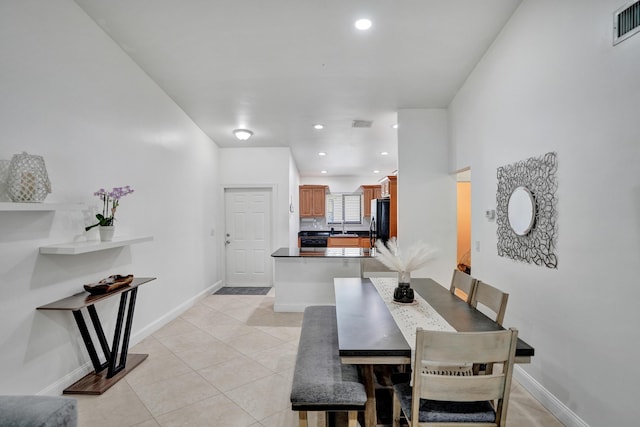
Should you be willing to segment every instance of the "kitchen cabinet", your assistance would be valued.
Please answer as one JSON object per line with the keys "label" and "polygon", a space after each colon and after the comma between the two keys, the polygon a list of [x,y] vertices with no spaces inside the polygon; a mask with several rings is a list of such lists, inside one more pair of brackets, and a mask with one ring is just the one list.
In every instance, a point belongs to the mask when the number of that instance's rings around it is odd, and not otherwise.
{"label": "kitchen cabinet", "polygon": [[332,236],[328,238],[327,247],[355,247],[360,248],[360,237],[334,237]]}
{"label": "kitchen cabinet", "polygon": [[382,198],[382,190],[381,185],[362,185],[361,187],[363,190],[363,196],[364,200],[363,201],[364,205],[363,216],[366,217],[371,217],[371,200],[376,199]]}
{"label": "kitchen cabinet", "polygon": [[389,237],[397,237],[397,176],[386,176],[381,182],[382,198],[390,198],[390,214]]}
{"label": "kitchen cabinet", "polygon": [[360,237],[359,239],[360,247],[363,248],[367,249],[371,247],[370,237]]}
{"label": "kitchen cabinet", "polygon": [[325,204],[326,194],[328,191],[328,186],[318,185],[300,185],[299,190],[300,217],[304,218],[309,217],[325,217]]}

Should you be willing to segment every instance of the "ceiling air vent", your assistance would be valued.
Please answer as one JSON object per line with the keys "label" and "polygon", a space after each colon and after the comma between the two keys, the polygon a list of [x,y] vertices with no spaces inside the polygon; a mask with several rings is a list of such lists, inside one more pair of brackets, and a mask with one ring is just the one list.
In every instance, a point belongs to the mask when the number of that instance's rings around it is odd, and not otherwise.
{"label": "ceiling air vent", "polygon": [[614,31],[613,44],[615,45],[623,41],[637,33],[640,32],[640,0],[638,0],[627,4],[619,9],[614,14]]}
{"label": "ceiling air vent", "polygon": [[372,121],[360,120],[353,120],[352,125],[353,128],[370,128],[372,125]]}

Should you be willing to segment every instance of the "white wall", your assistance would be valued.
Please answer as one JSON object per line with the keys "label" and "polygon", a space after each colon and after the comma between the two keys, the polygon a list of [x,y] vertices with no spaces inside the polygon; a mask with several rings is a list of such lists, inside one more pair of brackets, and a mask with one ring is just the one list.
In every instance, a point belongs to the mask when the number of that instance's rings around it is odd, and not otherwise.
{"label": "white wall", "polygon": [[[626,2],[619,0],[525,0],[472,74],[450,107],[453,150],[451,170],[472,166],[472,240],[480,243],[480,250],[473,253],[473,275],[511,293],[504,325],[518,327],[522,337],[537,349],[532,364],[523,367],[535,387],[536,382],[553,396],[541,393],[539,397],[549,405],[555,396],[568,410],[563,421],[568,425],[578,424],[580,419],[592,426],[637,425],[640,413],[634,394],[640,373],[638,334],[640,289],[635,268],[640,258],[640,124],[638,117],[640,61],[640,34],[612,47],[612,12]],[[496,168],[551,151],[558,152],[558,269],[540,267],[496,256],[496,223],[486,221],[482,213],[496,204]]]}
{"label": "white wall", "polygon": [[448,284],[456,264],[456,185],[455,176],[450,175],[447,167],[449,148],[447,111],[442,109],[401,109],[398,113],[398,177],[397,181],[398,195],[398,242],[400,247],[405,249],[416,242],[421,241],[439,250],[436,257],[424,268],[411,274],[417,277],[430,277],[442,284]]}
{"label": "white wall", "polygon": [[[56,393],[89,370],[88,359],[70,312],[36,312],[36,307],[81,291],[83,285],[116,273],[158,277],[155,281],[140,288],[133,328],[133,342],[159,327],[219,280],[220,242],[209,234],[212,227],[220,228],[222,200],[218,190],[219,153],[216,145],[152,82],[108,36],[71,1],[4,0],[0,8],[0,160],[24,150],[44,157],[54,191],[45,202],[82,202],[94,209],[99,200],[92,195],[98,188],[131,185],[136,191],[123,199],[117,214],[117,235],[154,235],[154,242],[75,256],[39,255],[38,246],[86,238],[83,228],[91,220],[89,209],[76,208],[48,213],[0,213],[0,394]],[[97,306],[107,331],[112,331],[116,301],[108,301]]]}
{"label": "white wall", "polygon": [[299,194],[300,176],[296,165],[292,155],[290,158],[289,175],[289,201],[290,205],[289,220],[289,242],[288,247],[292,248],[297,247],[298,241],[298,233],[300,229],[299,208]]}

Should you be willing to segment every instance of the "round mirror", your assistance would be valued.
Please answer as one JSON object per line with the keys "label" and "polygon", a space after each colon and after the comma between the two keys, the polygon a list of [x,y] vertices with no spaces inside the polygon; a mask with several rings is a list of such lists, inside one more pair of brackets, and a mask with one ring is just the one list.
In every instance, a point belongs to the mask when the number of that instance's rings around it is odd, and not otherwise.
{"label": "round mirror", "polygon": [[533,196],[530,191],[525,187],[521,186],[514,189],[510,196],[507,211],[509,223],[513,231],[518,235],[522,236],[527,234],[533,227],[535,219],[535,204]]}

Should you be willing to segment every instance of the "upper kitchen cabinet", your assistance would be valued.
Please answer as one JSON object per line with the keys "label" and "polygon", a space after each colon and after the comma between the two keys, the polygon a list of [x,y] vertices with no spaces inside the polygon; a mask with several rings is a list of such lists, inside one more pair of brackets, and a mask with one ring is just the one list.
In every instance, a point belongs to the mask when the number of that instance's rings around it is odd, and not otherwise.
{"label": "upper kitchen cabinet", "polygon": [[390,202],[390,214],[389,237],[397,237],[397,176],[386,176],[381,182],[382,198],[389,198]]}
{"label": "upper kitchen cabinet", "polygon": [[378,199],[382,198],[382,192],[381,185],[362,185],[361,187],[363,190],[364,206],[364,210],[363,217],[371,217],[371,200]]}
{"label": "upper kitchen cabinet", "polygon": [[325,217],[325,203],[326,195],[329,190],[329,186],[317,185],[301,185],[299,188],[300,214],[301,218],[310,217]]}
{"label": "upper kitchen cabinet", "polygon": [[394,198],[397,188],[397,176],[386,176],[381,182],[381,198]]}

